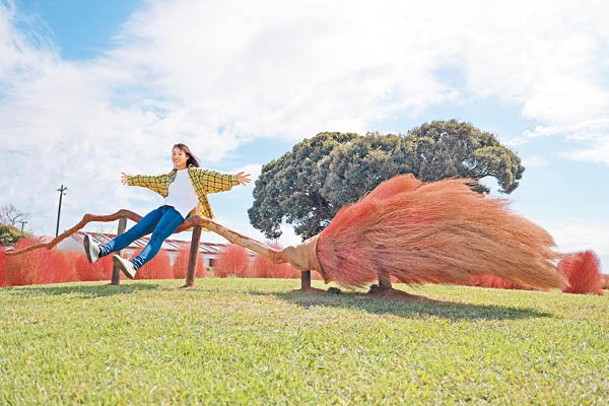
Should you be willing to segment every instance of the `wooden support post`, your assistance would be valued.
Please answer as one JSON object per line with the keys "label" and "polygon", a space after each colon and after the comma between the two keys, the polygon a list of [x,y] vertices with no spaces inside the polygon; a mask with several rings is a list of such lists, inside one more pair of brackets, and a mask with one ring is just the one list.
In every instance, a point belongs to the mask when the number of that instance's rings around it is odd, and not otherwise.
{"label": "wooden support post", "polygon": [[392,287],[391,276],[389,272],[385,270],[379,270],[378,272],[379,288],[384,289],[392,289]]}
{"label": "wooden support post", "polygon": [[182,287],[189,288],[194,287],[195,283],[195,277],[197,261],[198,257],[199,245],[202,229],[199,225],[193,227],[191,244],[187,275],[185,285]]}
{"label": "wooden support post", "polygon": [[[119,267],[115,265],[113,268],[112,276],[111,285],[119,285],[120,283],[120,272],[121,272]],[[127,222],[127,218],[123,217],[119,219],[119,223],[117,232],[117,236],[125,232]],[[122,251],[121,251],[116,254],[121,255]]]}
{"label": "wooden support post", "polygon": [[311,289],[311,271],[304,271],[302,272],[301,273],[301,290],[303,291],[307,291]]}

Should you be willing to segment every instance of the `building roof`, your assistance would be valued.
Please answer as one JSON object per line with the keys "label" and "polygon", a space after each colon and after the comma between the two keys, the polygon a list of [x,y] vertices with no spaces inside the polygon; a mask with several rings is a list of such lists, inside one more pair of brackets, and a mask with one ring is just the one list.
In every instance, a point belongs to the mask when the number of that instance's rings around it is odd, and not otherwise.
{"label": "building roof", "polygon": [[[105,244],[115,238],[116,234],[97,232],[84,232],[80,231],[73,234],[68,238],[58,244],[57,248],[67,250],[81,250],[83,246],[83,239],[85,234],[89,235],[96,244],[101,245]],[[188,240],[166,239],[162,244],[161,249],[170,252],[174,252],[184,249],[189,250],[192,241]],[[201,241],[199,244],[199,253],[207,255],[218,255],[219,253],[226,244],[220,243],[205,242]],[[136,240],[125,249],[139,250],[143,249],[150,240],[149,235]]]}

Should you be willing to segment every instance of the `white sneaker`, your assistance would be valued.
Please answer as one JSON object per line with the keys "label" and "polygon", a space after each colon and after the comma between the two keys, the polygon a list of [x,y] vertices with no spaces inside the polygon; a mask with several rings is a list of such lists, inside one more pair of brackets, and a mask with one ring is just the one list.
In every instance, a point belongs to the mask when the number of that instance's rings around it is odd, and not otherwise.
{"label": "white sneaker", "polygon": [[128,260],[123,258],[119,255],[114,253],[113,257],[113,261],[114,265],[118,266],[128,278],[132,279],[135,277],[136,271],[131,261]]}
{"label": "white sneaker", "polygon": [[83,239],[83,243],[85,252],[87,258],[90,263],[96,263],[99,259],[100,249],[98,245],[93,241],[89,235],[85,235]]}

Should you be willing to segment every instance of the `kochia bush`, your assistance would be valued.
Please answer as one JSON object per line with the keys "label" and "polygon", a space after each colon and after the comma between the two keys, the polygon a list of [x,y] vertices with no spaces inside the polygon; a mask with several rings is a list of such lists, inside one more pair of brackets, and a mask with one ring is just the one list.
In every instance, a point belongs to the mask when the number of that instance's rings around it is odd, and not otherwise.
{"label": "kochia bush", "polygon": [[256,254],[250,268],[249,277],[258,278],[300,278],[301,272],[296,269],[287,263],[281,264],[276,264],[269,259]]}
{"label": "kochia bush", "polygon": [[219,254],[214,267],[215,276],[220,277],[236,276],[239,277],[247,277],[249,269],[250,256],[245,249],[237,245],[229,244],[222,249]]}
{"label": "kochia bush", "polygon": [[585,294],[590,293],[599,295],[603,295],[603,286],[604,282],[600,270],[600,262],[596,254],[593,251],[589,250],[566,255],[558,264],[558,269],[568,280],[570,287],[564,288],[562,292],[569,293]]}
{"label": "kochia bush", "polygon": [[135,279],[173,279],[174,275],[173,269],[170,265],[169,256],[166,251],[159,251],[158,254],[137,272]]}
{"label": "kochia bush", "polygon": [[93,264],[89,263],[84,254],[78,252],[74,252],[75,258],[75,263],[76,277],[73,281],[89,281],[110,280],[112,275],[113,263],[111,256],[107,256],[100,259],[97,263]]}
{"label": "kochia bush", "polygon": [[6,251],[5,247],[1,246],[0,247],[0,287],[5,286],[6,286],[6,259],[7,259],[5,251]]}
{"label": "kochia bush", "polygon": [[[53,254],[48,250],[36,250],[17,256],[11,256],[7,258],[6,265],[6,285],[11,286],[29,285],[43,283],[50,283],[54,277],[55,270]],[[15,250],[23,249],[36,244],[40,241],[34,239],[20,239],[15,246]]]}
{"label": "kochia bush", "polygon": [[[183,248],[179,250],[173,266],[173,277],[177,279],[185,279],[187,274],[189,261],[190,257],[190,250],[187,248]],[[197,259],[197,263],[195,273],[195,278],[203,278],[208,276],[207,270],[206,270],[203,256],[199,255]]]}

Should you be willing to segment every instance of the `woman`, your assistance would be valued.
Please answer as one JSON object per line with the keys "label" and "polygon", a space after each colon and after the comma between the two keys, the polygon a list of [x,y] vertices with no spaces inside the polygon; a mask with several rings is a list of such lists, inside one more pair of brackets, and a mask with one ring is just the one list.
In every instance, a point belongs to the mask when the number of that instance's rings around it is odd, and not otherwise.
{"label": "woman", "polygon": [[172,150],[172,160],[175,168],[167,174],[156,176],[137,175],[129,176],[124,173],[121,174],[121,181],[124,185],[145,187],[158,193],[165,198],[161,206],[149,213],[128,231],[118,236],[106,244],[98,246],[91,240],[90,236],[85,235],[83,242],[86,255],[89,262],[94,263],[104,256],[123,249],[140,237],[152,233],[150,240],[141,253],[130,261],[118,255],[113,255],[113,261],[129,278],[133,279],[138,269],[143,266],[157,254],[164,240],[170,236],[182,223],[189,216],[194,213],[207,218],[213,218],[213,213],[206,194],[229,190],[234,186],[240,184],[247,184],[251,181],[250,174],[240,172],[235,175],[223,174],[213,171],[199,168],[199,161],[185,144],[175,144]]}

